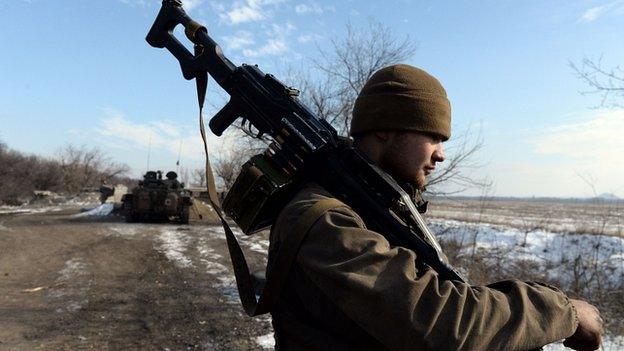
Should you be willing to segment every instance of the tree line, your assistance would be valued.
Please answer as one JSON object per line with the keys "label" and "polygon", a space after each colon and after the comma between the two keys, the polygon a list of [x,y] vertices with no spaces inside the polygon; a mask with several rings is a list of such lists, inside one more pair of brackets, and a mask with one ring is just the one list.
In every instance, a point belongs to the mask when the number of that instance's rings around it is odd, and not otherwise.
{"label": "tree line", "polygon": [[86,188],[96,188],[105,183],[115,184],[120,183],[128,184],[132,181],[125,174],[130,170],[127,165],[114,162],[100,150],[96,148],[79,147],[72,145],[67,145],[61,148],[54,157],[44,157],[26,154],[9,148],[6,144],[0,141],[0,204],[9,205],[20,205],[31,199],[34,190],[45,190],[67,195],[74,195]]}

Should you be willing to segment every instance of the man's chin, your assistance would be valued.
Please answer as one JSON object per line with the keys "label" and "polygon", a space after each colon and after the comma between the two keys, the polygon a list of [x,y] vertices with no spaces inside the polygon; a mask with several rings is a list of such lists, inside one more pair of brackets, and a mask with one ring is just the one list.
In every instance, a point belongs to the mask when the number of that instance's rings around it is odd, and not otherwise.
{"label": "man's chin", "polygon": [[399,176],[390,172],[389,171],[390,176],[396,181],[400,184],[407,184],[411,187],[420,191],[424,190],[424,188],[426,181],[426,176],[423,174],[412,176]]}
{"label": "man's chin", "polygon": [[425,186],[425,179],[410,179],[412,180],[404,181],[404,183],[406,183],[412,188],[415,190],[423,191]]}
{"label": "man's chin", "polygon": [[424,175],[419,175],[411,184],[417,189],[421,191],[424,190],[427,178],[426,175],[422,174]]}

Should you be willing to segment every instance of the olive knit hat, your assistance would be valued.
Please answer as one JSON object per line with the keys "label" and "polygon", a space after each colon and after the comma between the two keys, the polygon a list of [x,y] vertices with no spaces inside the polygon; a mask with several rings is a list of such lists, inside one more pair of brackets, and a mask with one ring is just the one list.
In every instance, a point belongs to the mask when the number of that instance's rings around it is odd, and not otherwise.
{"label": "olive knit hat", "polygon": [[446,140],[451,136],[451,108],[446,92],[438,80],[423,70],[409,65],[399,64],[380,69],[371,76],[362,89],[355,102],[351,124],[351,136],[371,131],[389,131],[393,130],[412,131],[435,134]]}

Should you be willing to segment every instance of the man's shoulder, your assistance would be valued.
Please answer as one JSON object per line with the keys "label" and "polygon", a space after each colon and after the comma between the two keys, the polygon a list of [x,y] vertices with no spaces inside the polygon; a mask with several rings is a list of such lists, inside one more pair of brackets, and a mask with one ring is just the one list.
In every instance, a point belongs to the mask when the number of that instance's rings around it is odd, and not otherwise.
{"label": "man's shoulder", "polygon": [[303,185],[291,200],[289,201],[281,212],[279,217],[289,216],[288,217],[294,216],[294,217],[302,215],[307,210],[319,201],[330,199],[335,199],[337,198],[317,183],[310,182]]}
{"label": "man's shoulder", "polygon": [[[303,217],[307,210],[320,201],[331,199],[338,200],[337,198],[319,184],[310,182],[303,185],[291,200],[287,203],[278,216],[275,227],[288,227],[300,221]],[[330,207],[329,212],[346,216],[358,218],[358,222],[362,222],[358,215],[347,205],[344,202],[340,201]]]}

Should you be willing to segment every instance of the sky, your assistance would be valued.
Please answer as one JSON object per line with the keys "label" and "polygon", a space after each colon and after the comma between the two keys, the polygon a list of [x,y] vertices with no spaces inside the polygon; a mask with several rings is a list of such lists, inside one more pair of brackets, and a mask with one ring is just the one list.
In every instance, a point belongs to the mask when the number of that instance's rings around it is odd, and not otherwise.
{"label": "sky", "polygon": [[[576,75],[569,63],[579,64],[584,58],[601,59],[606,68],[624,64],[624,0],[608,1],[382,1],[255,0],[233,1],[189,0],[183,2],[189,15],[207,27],[209,32],[235,64],[258,64],[263,71],[283,77],[294,67],[304,69],[330,47],[332,39],[344,38],[347,24],[362,29],[372,20],[387,26],[399,40],[408,37],[418,45],[415,55],[405,62],[424,69],[439,79],[446,88],[453,110],[453,134],[479,133],[484,143],[477,157],[480,167],[469,170],[470,176],[489,179],[494,183],[489,195],[522,196],[586,197],[596,193],[613,193],[624,198],[624,108],[599,108],[600,97],[580,93],[589,89]],[[167,51],[150,47],[144,39],[159,9],[161,1],[129,0],[70,1],[62,0],[0,0],[0,46],[0,140],[14,150],[52,157],[67,143],[100,148],[115,161],[129,164],[132,176],[140,176],[148,167],[165,170],[174,169],[179,156],[182,168],[201,168],[203,157],[197,122],[198,112],[194,84],[183,79],[177,62]],[[224,93],[211,84],[205,116],[210,117],[225,100]],[[209,137],[213,159],[225,154],[234,137],[230,135],[222,138]],[[470,189],[466,195],[478,195],[478,189]]]}

